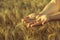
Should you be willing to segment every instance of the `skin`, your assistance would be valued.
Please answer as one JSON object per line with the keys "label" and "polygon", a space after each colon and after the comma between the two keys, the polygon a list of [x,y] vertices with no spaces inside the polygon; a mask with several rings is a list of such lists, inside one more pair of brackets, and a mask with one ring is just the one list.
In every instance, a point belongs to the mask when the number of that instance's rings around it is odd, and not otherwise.
{"label": "skin", "polygon": [[[52,0],[45,6],[45,8],[40,12],[41,13],[36,15],[35,14],[31,14],[29,15],[23,19],[23,22],[27,23],[28,25],[27,27],[33,27],[33,26],[40,25],[42,24],[43,25],[44,23],[50,21],[50,20],[57,20],[57,19],[60,20],[59,16],[60,17],[60,11],[59,11],[60,10],[60,5],[59,4],[60,4],[60,0]],[[30,20],[30,19],[34,19],[34,20]],[[34,15],[34,16],[33,15]],[[32,17],[33,16],[33,17]],[[34,18],[35,18],[35,19]],[[27,22],[28,21],[28,22]]]}

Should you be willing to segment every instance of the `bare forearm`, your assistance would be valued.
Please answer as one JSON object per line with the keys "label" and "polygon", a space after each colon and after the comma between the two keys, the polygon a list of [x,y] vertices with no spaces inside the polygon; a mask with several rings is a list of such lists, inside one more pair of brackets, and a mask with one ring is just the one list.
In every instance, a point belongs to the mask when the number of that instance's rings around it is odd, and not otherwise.
{"label": "bare forearm", "polygon": [[55,3],[51,1],[50,3],[46,5],[46,6],[41,12],[41,14],[49,14],[57,12],[59,9],[59,8]]}
{"label": "bare forearm", "polygon": [[51,15],[48,15],[51,21],[52,20],[60,20],[60,12],[58,12]]}

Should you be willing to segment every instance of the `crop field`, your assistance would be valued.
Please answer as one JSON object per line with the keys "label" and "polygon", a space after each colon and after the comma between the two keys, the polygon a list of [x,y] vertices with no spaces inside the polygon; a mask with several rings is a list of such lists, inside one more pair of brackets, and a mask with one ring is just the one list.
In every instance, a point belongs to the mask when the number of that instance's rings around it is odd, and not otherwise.
{"label": "crop field", "polygon": [[60,21],[52,21],[45,24],[41,26],[32,27],[28,28],[25,26],[26,25],[22,23],[21,20],[23,18],[29,15],[29,14],[36,13],[37,14],[42,11],[45,6],[51,1],[49,0],[0,0],[0,40],[60,40]]}

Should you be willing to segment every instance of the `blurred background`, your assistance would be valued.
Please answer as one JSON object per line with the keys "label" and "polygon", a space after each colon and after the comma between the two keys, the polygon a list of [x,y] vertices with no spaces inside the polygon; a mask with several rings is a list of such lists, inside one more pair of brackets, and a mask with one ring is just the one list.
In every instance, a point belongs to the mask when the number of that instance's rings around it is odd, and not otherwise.
{"label": "blurred background", "polygon": [[43,10],[43,8],[52,0],[0,0],[0,40],[60,40],[60,22],[58,21],[51,22],[47,23],[42,26],[39,26],[30,28],[26,28],[25,24],[23,24],[21,23],[21,19],[27,16],[32,13],[36,13],[37,14]]}

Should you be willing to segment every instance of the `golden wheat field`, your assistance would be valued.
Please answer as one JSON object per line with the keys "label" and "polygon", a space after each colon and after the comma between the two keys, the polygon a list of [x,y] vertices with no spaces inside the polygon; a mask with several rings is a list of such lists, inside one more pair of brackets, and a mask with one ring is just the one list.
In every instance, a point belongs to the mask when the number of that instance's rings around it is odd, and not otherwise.
{"label": "golden wheat field", "polygon": [[0,40],[60,40],[60,21],[55,21],[47,23],[42,26],[38,26],[29,28],[26,28],[25,24],[22,24],[21,19],[28,15],[32,13],[39,13],[45,6],[46,5],[48,4],[50,0],[0,0]]}

